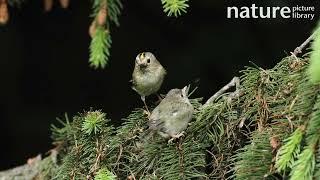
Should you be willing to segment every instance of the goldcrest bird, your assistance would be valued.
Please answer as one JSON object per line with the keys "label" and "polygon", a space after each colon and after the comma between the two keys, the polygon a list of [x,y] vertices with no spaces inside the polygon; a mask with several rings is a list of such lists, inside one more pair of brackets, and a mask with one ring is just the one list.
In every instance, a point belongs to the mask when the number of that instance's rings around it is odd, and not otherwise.
{"label": "goldcrest bird", "polygon": [[158,134],[165,138],[171,138],[169,142],[183,135],[184,131],[187,127],[192,118],[194,110],[193,106],[190,102],[188,98],[188,92],[189,88],[187,86],[182,89],[173,89],[169,91],[165,97],[160,103],[152,112],[149,119],[149,130],[158,132]]}
{"label": "goldcrest bird", "polygon": [[132,76],[132,81],[133,85],[132,88],[140,95],[143,102],[148,112],[149,112],[145,101],[145,97],[155,93],[159,90],[163,82],[164,78],[166,74],[166,71],[156,58],[151,52],[144,52],[139,54],[138,54],[135,61],[135,65],[134,70]]}

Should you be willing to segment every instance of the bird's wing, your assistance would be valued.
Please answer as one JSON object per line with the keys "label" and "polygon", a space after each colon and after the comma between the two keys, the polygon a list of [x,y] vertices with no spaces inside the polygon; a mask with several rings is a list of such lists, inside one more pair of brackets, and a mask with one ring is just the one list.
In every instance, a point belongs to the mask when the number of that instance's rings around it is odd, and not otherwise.
{"label": "bird's wing", "polygon": [[189,104],[184,102],[178,102],[180,103],[175,103],[174,106],[171,107],[168,114],[171,118],[168,119],[171,121],[177,122],[176,121],[178,116],[180,118],[178,119],[184,120],[185,118],[190,116],[190,114],[193,114],[193,109],[192,105]]}
{"label": "bird's wing", "polygon": [[132,78],[129,82],[133,83],[132,84],[131,88],[135,91],[137,92],[136,85],[137,87],[137,84],[135,80],[135,78]]}
{"label": "bird's wing", "polygon": [[132,79],[129,81],[132,83],[132,87],[136,87],[137,84],[136,83],[135,77],[137,76],[138,71],[135,66],[133,73],[132,74]]}
{"label": "bird's wing", "polygon": [[136,84],[136,82],[134,78],[129,81],[130,82],[131,82],[134,87]]}
{"label": "bird's wing", "polygon": [[[167,99],[163,99],[159,105],[153,110],[151,116],[150,114],[149,128],[157,130],[155,129],[161,130],[159,129],[163,128],[164,123],[166,123],[172,121],[176,118],[175,116],[179,113],[180,115],[181,107],[179,103],[176,103],[168,102]],[[184,105],[183,103],[182,107]],[[183,109],[185,109],[184,106]]]}
{"label": "bird's wing", "polygon": [[161,129],[164,123],[164,120],[167,119],[168,109],[168,108],[170,109],[171,108],[170,104],[164,102],[167,100],[165,99],[161,101],[161,102],[152,112],[149,119],[149,128],[154,130],[158,130]]}
{"label": "bird's wing", "polygon": [[192,105],[188,103],[184,102],[162,102],[167,100],[165,98],[152,112],[149,123],[149,128],[165,135],[171,136],[171,135],[180,133],[181,132],[186,129],[189,122],[192,119],[193,109]]}
{"label": "bird's wing", "polygon": [[162,129],[164,123],[165,122],[160,119],[150,119],[149,124],[149,129],[153,130],[157,130]]}
{"label": "bird's wing", "polygon": [[179,102],[170,110],[169,117],[168,116],[163,127],[164,132],[168,133],[169,134],[176,134],[181,132],[186,129],[188,124],[192,118],[193,113],[193,109],[192,105],[184,102]]}

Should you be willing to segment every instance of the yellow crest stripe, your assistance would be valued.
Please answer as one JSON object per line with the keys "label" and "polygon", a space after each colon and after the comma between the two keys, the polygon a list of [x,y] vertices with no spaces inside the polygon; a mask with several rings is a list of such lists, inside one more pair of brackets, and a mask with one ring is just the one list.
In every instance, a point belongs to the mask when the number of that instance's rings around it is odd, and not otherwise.
{"label": "yellow crest stripe", "polygon": [[145,53],[144,52],[140,54],[140,59],[143,59],[145,57]]}

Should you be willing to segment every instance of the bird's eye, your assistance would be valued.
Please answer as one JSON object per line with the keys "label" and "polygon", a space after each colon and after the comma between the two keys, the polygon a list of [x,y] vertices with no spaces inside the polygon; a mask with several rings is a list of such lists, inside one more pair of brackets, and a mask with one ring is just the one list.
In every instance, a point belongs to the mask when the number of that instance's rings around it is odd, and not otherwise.
{"label": "bird's eye", "polygon": [[151,63],[149,62],[151,61],[149,57],[147,60],[147,63]]}

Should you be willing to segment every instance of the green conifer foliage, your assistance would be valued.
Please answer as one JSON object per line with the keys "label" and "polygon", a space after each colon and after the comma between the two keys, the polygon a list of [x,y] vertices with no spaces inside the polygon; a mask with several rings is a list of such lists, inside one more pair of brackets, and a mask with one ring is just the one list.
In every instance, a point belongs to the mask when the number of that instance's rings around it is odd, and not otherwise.
{"label": "green conifer foliage", "polygon": [[318,101],[319,87],[309,82],[308,69],[308,57],[301,59],[291,56],[285,58],[273,68],[267,70],[257,67],[248,67],[242,71],[240,91],[240,96],[231,98],[231,93],[223,94],[211,104],[203,106],[200,99],[192,99],[195,109],[194,117],[187,129],[184,137],[170,144],[157,134],[146,140],[144,135],[148,127],[148,118],[142,109],[134,110],[128,117],[123,119],[123,124],[115,130],[111,125],[105,114],[99,111],[90,111],[73,118],[73,121],[65,120],[62,128],[53,128],[53,137],[56,143],[60,146],[57,171],[57,178],[66,179],[73,177],[82,178],[86,177],[94,178],[100,169],[104,168],[120,179],[253,179],[276,179],[288,177],[294,179],[316,177],[319,172],[319,157],[318,153],[319,129],[318,116],[319,112]]}

